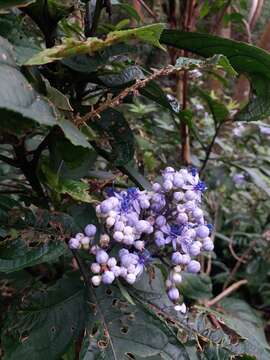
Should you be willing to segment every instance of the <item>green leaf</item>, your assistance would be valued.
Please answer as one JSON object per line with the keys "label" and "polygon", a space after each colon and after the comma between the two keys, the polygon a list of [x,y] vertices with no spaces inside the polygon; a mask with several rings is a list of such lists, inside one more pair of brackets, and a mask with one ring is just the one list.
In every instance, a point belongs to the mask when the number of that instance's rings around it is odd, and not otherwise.
{"label": "green leaf", "polygon": [[175,102],[170,100],[170,99],[158,84],[154,81],[149,81],[145,87],[144,87],[139,90],[141,94],[145,96],[154,101],[160,105],[176,114],[180,113],[179,112],[179,106],[175,106]]}
{"label": "green leaf", "polygon": [[105,134],[109,139],[112,150],[109,156],[110,161],[116,166],[121,166],[126,164],[133,159],[135,147],[134,135],[124,117],[120,112],[113,109],[109,109],[101,113],[101,118],[93,125],[101,134]]}
{"label": "green leaf", "polygon": [[44,184],[45,182],[51,190],[53,194],[67,194],[75,200],[81,201],[83,202],[92,203],[96,201],[89,194],[89,185],[83,182],[65,178],[59,178],[59,171],[55,172],[52,168],[51,164],[48,163],[48,159],[44,159],[43,163],[41,165],[41,176],[44,180]]}
{"label": "green leaf", "polygon": [[19,134],[34,127],[38,124],[48,126],[53,126],[57,124],[54,109],[52,105],[46,101],[39,95],[36,92],[20,72],[16,66],[13,56],[13,51],[11,46],[8,41],[1,37],[0,38],[0,106],[1,128],[12,133]]}
{"label": "green leaf", "polygon": [[229,112],[225,105],[219,101],[215,99],[209,94],[205,91],[199,88],[196,88],[196,91],[201,98],[206,102],[213,116],[213,118],[216,124],[221,123],[226,120],[227,120],[229,116]]}
{"label": "green leaf", "polygon": [[56,133],[51,135],[49,148],[50,152],[50,160],[51,168],[55,171],[53,172],[58,172],[59,178],[65,178],[75,180],[79,180],[84,177],[89,176],[89,170],[93,167],[97,157],[97,153],[92,149],[85,148],[80,146],[75,146],[68,140],[63,135],[61,138],[61,134]]}
{"label": "green leaf", "polygon": [[71,56],[73,57],[66,58],[60,61],[68,67],[77,72],[85,74],[90,74],[107,64],[111,64],[112,62],[113,56],[118,55],[125,54],[129,54],[134,51],[134,48],[127,44],[117,43],[113,45],[106,48],[101,52],[91,56],[87,55]]}
{"label": "green leaf", "polygon": [[74,199],[79,201],[91,203],[95,202],[95,200],[90,196],[89,191],[89,185],[80,181],[77,181],[68,179],[64,179],[59,182],[59,188],[57,191],[61,194],[67,194],[73,198]]}
{"label": "green leaf", "polygon": [[213,65],[217,67],[217,68],[221,68],[226,71],[229,75],[234,76],[238,75],[234,68],[231,64],[227,57],[221,54],[217,54],[208,59],[207,59],[206,63],[209,65]]}
{"label": "green leaf", "polygon": [[20,304],[16,308],[12,307],[2,332],[2,343],[5,354],[3,360],[25,360],[29,359],[34,360],[58,360],[65,352],[73,339],[75,339],[81,332],[85,323],[86,311],[83,285],[76,274],[60,280],[53,286],[35,293],[31,296],[26,296]]}
{"label": "green leaf", "polygon": [[50,47],[54,45],[54,37],[57,30],[56,29],[59,21],[66,16],[72,11],[73,7],[73,0],[67,0],[63,1],[59,0],[39,0],[24,8],[24,12],[35,22],[43,33],[46,41],[46,45]]}
{"label": "green leaf", "polygon": [[154,24],[152,25],[148,25],[143,27],[125,30],[115,31],[108,34],[105,40],[95,37],[89,38],[85,41],[81,41],[69,38],[63,40],[63,44],[43,51],[28,60],[24,65],[40,65],[63,59],[71,56],[83,54],[88,54],[92,55],[103,50],[107,47],[119,42],[130,40],[134,38],[144,41],[156,46],[161,47],[159,43],[159,38],[164,26],[163,24]]}
{"label": "green leaf", "polygon": [[91,148],[91,146],[87,139],[87,136],[80,131],[71,121],[61,118],[57,121],[57,125],[61,128],[65,135],[67,139],[69,139],[72,144],[76,146],[81,146],[85,148]]}
{"label": "green leaf", "polygon": [[46,88],[47,92],[47,96],[48,98],[55,106],[57,108],[60,110],[70,111],[74,111],[73,110],[70,104],[68,97],[66,96],[57,89],[51,86],[48,80],[45,80]]}
{"label": "green leaf", "polygon": [[17,65],[22,65],[25,61],[34,55],[42,50],[39,39],[35,35],[31,30],[29,24],[30,20],[29,19],[22,21],[18,16],[13,13],[9,13],[6,15],[0,15],[0,35],[8,40],[15,47],[13,48]]}
{"label": "green leaf", "polygon": [[144,312],[141,308],[130,305],[122,298],[119,290],[115,287],[110,287],[104,288],[100,287],[92,291],[91,301],[95,304],[96,312],[89,313],[89,323],[86,334],[84,339],[80,356],[80,360],[94,360],[98,359],[121,360],[132,358],[140,359],[144,358],[149,359],[166,359],[171,360],[181,358],[183,351],[181,345],[177,347],[170,343],[169,336],[150,315]]}
{"label": "green leaf", "polygon": [[179,286],[179,288],[185,297],[196,300],[202,299],[202,300],[211,298],[212,296],[212,283],[210,277],[204,274],[196,275],[198,274],[182,273],[183,279],[182,283]]}
{"label": "green leaf", "polygon": [[30,4],[31,3],[33,3],[37,0],[1,0],[0,5],[0,9],[6,9],[12,7],[24,7]]}
{"label": "green leaf", "polygon": [[[245,43],[200,33],[187,33],[174,30],[165,29],[161,36],[160,41],[165,44],[190,51],[202,56],[207,57],[217,54],[224,54],[232,66],[238,73],[246,75],[249,79],[253,90],[254,96],[244,108],[236,115],[235,120],[240,121],[246,121],[259,120],[270,115],[270,104],[269,100],[270,88],[270,55],[265,51],[254,46]],[[223,59],[222,61],[223,66],[227,66]]]}
{"label": "green leaf", "polygon": [[117,281],[117,284],[121,293],[121,294],[129,304],[134,305],[135,305],[135,303],[127,290],[121,283],[120,281]]}
{"label": "green leaf", "polygon": [[141,189],[151,189],[151,183],[140,173],[136,167],[136,166],[132,161],[118,168],[122,171],[122,172],[128,175],[129,179]]}
{"label": "green leaf", "polygon": [[128,66],[123,69],[120,73],[114,74],[108,74],[100,76],[99,75],[99,79],[103,82],[102,83],[108,87],[112,87],[127,86],[127,84],[135,80],[137,80],[145,78],[145,76],[142,70],[139,66],[133,65],[132,66]]}
{"label": "green leaf", "polygon": [[[222,313],[211,309],[205,309],[206,313],[211,312],[220,323],[224,329],[223,336],[221,333],[221,339],[225,348],[229,350],[234,354],[254,356],[258,359],[263,360],[268,360],[270,355],[270,348],[265,337],[263,329],[263,323],[257,312],[250,307],[245,301],[234,298],[225,298],[220,304],[222,308]],[[224,342],[226,334],[231,334],[232,339],[236,339],[228,345]],[[218,337],[213,332],[209,338]]]}
{"label": "green leaf", "polygon": [[82,232],[87,224],[93,224],[97,226],[97,228],[99,227],[99,223],[96,214],[95,209],[91,204],[85,203],[83,204],[77,204],[70,206],[67,210],[67,211],[72,217],[74,221],[73,233],[76,234],[74,233]]}
{"label": "green leaf", "polygon": [[261,360],[267,360],[270,356],[270,347],[266,340],[265,335],[263,329],[263,325],[262,321],[256,312],[244,301],[239,299],[231,298],[226,298],[220,303],[225,312],[221,317],[229,327],[235,331],[245,339],[241,345],[241,351],[251,355],[255,355],[257,357]]}
{"label": "green leaf", "polygon": [[65,244],[60,242],[50,242],[41,246],[36,247],[38,248],[28,247],[22,240],[18,240],[8,243],[8,247],[1,249],[0,247],[0,272],[10,273],[45,262],[50,262],[58,259],[62,255],[64,254],[67,249]]}
{"label": "green leaf", "polygon": [[120,3],[118,4],[120,8],[124,10],[129,16],[130,14],[130,17],[134,18],[139,24],[141,20],[140,16],[136,10],[129,4],[124,3]]}
{"label": "green leaf", "polygon": [[177,69],[182,68],[186,68],[190,70],[194,67],[195,68],[200,68],[212,66],[217,68],[221,68],[230,74],[231,75],[236,77],[237,73],[231,65],[229,61],[226,56],[219,54],[218,54],[208,58],[204,61],[203,60],[184,57],[178,57],[174,66]]}

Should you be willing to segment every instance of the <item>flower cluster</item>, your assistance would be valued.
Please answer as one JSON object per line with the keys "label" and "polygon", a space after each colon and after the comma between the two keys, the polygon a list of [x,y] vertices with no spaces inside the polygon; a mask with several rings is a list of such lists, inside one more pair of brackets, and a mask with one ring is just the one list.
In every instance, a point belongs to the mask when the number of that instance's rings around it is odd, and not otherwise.
{"label": "flower cluster", "polygon": [[[101,283],[110,284],[117,278],[122,277],[128,284],[133,284],[150,264],[156,258],[170,257],[171,266],[166,285],[168,297],[175,305],[175,309],[182,312],[186,311],[185,303],[180,304],[180,295],[178,287],[182,280],[182,271],[196,273],[200,272],[200,264],[195,258],[203,251],[212,251],[214,246],[210,237],[212,226],[206,223],[201,205],[202,194],[206,189],[205,183],[200,180],[196,169],[192,168],[176,171],[168,166],[163,172],[161,182],[152,183],[152,190],[141,191],[135,187],[119,192],[111,190],[107,198],[96,207],[96,212],[102,224],[102,233],[97,244],[93,244],[93,240],[96,234],[96,227],[91,224],[87,225],[83,234],[78,234],[70,240],[69,245],[71,249],[90,249],[90,253],[95,256],[95,262],[91,264],[92,280],[93,285],[98,287]],[[110,256],[112,252],[114,256]]]}

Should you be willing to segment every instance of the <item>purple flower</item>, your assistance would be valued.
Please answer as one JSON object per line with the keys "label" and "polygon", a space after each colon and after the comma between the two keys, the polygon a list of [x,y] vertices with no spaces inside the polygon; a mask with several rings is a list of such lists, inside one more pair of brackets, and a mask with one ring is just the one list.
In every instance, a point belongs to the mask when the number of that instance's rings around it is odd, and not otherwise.
{"label": "purple flower", "polygon": [[237,185],[242,185],[245,181],[245,175],[242,173],[237,173],[235,174],[234,174],[232,178],[234,183]]}
{"label": "purple flower", "polygon": [[[134,284],[156,256],[166,257],[171,254],[171,266],[168,270],[170,275],[165,282],[169,298],[174,302],[176,311],[186,312],[185,303],[179,304],[180,295],[176,286],[182,281],[182,270],[197,274],[200,270],[200,263],[190,257],[197,257],[201,251],[213,251],[213,242],[209,236],[212,231],[212,226],[206,223],[201,205],[202,194],[206,189],[206,184],[200,180],[198,172],[195,168],[191,167],[177,171],[171,167],[167,167],[162,173],[161,185],[157,183],[152,184],[152,190],[141,191],[134,187],[121,191],[107,191],[108,197],[95,208],[101,223],[102,233],[98,239],[96,225],[88,224],[85,228],[84,233],[78,233],[68,241],[71,249],[81,248],[90,250],[90,254],[95,256],[95,260],[91,265],[91,270],[94,275],[91,279],[93,285],[110,284],[118,277],[122,278],[129,284]],[[98,243],[89,247],[94,238]],[[109,254],[114,254],[114,258]]]}
{"label": "purple flower", "polygon": [[261,134],[268,136],[270,135],[270,126],[268,126],[260,125],[259,127]]}

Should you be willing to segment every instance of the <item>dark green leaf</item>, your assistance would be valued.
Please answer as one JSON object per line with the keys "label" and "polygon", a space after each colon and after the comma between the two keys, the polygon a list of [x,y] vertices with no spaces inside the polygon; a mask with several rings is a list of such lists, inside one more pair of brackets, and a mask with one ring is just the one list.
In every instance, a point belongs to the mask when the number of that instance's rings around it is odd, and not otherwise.
{"label": "dark green leaf", "polygon": [[145,76],[143,72],[139,66],[126,66],[120,73],[114,74],[107,74],[99,77],[99,78],[102,82],[102,83],[108,87],[116,87],[126,85],[130,82],[141,79],[145,78]]}
{"label": "dark green leaf", "polygon": [[201,299],[208,299],[212,297],[212,283],[210,277],[204,274],[197,275],[188,273],[184,273],[182,274],[183,278],[183,282],[180,285],[179,287],[184,296],[188,298],[196,300]]}
{"label": "dark green leaf", "polygon": [[0,37],[0,105],[1,127],[10,132],[17,134],[34,127],[37,122],[39,125],[53,126],[57,124],[53,107],[39,95],[35,91],[19,71],[15,64],[12,48],[8,41]]}
{"label": "dark green leaf", "polygon": [[130,162],[120,167],[120,170],[124,173],[128,175],[131,181],[133,181],[135,185],[142,189],[149,189],[151,188],[151,184],[150,183],[138,170],[133,162]]}
{"label": "dark green leaf", "polygon": [[[121,296],[120,292],[116,287],[112,287],[105,289],[100,287],[92,292],[92,300],[95,304],[97,312],[89,314],[89,324],[80,355],[80,360],[94,360],[98,359],[121,360],[132,358],[140,359],[144,358],[149,359],[166,359],[170,360],[182,358],[183,350],[179,343],[179,347],[171,345],[167,334],[159,327],[157,322],[150,316],[139,308],[128,304]],[[182,359],[188,359],[186,356]]]}
{"label": "dark green leaf", "polygon": [[164,30],[161,36],[161,43],[190,51],[202,56],[207,57],[217,54],[222,54],[226,56],[233,67],[237,72],[246,75],[249,79],[256,97],[253,97],[247,105],[236,115],[235,120],[248,121],[255,120],[259,120],[270,115],[270,104],[269,100],[270,88],[270,55],[265,51],[254,46],[243,43],[206,34],[196,33],[186,33],[175,30]]}
{"label": "dark green leaf", "polygon": [[135,148],[134,136],[128,124],[125,119],[121,113],[113,109],[108,109],[101,114],[101,117],[97,123],[96,121],[95,127],[104,134],[109,137],[109,140],[112,148],[112,152],[109,156],[110,160],[117,166],[121,166],[126,164],[132,159],[133,159]]}
{"label": "dark green leaf", "polygon": [[36,36],[29,29],[29,18],[25,21],[21,21],[17,15],[10,13],[6,15],[1,15],[0,20],[0,35],[8,40],[14,47],[15,58],[18,65],[22,65],[27,59],[31,57],[35,54],[41,51],[41,48],[38,40]]}
{"label": "dark green leaf", "polygon": [[0,249],[0,272],[8,273],[18,271],[27,267],[30,267],[40,263],[53,261],[58,259],[62,255],[64,254],[67,249],[65,244],[60,242],[50,242],[41,246],[38,246],[36,249],[32,247],[28,247],[24,242],[20,240],[13,241],[15,242],[10,242],[6,248]]}
{"label": "dark green leaf", "polygon": [[83,285],[78,276],[74,275],[59,280],[55,285],[44,290],[35,293],[31,296],[25,297],[22,303],[15,309],[13,308],[6,322],[6,325],[2,333],[2,342],[5,353],[4,360],[25,360],[29,359],[34,360],[58,360],[61,355],[66,351],[71,341],[79,335],[84,325],[86,313]]}
{"label": "dark green leaf", "polygon": [[209,94],[205,91],[198,88],[197,87],[196,91],[201,98],[206,102],[213,116],[213,118],[216,124],[220,123],[228,119],[229,115],[229,112],[225,105],[219,101],[215,99]]}
{"label": "dark green leaf", "polygon": [[87,136],[84,135],[71,121],[61,118],[57,121],[57,124],[63,131],[65,135],[70,141],[73,145],[77,146],[81,146],[85,148],[89,148],[91,147],[88,141],[87,140]]}
{"label": "dark green leaf", "polygon": [[92,203],[96,201],[90,196],[89,191],[89,185],[80,181],[71,180],[67,179],[64,179],[59,182],[59,193],[62,194],[67,194],[73,198],[74,199],[79,201]]}

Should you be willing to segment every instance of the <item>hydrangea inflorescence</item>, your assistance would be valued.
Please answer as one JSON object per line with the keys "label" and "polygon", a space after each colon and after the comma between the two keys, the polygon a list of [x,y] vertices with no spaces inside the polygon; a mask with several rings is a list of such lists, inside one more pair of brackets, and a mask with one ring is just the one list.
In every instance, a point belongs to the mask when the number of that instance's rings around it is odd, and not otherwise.
{"label": "hydrangea inflorescence", "polygon": [[[167,295],[175,305],[175,309],[184,313],[187,309],[184,303],[180,304],[180,295],[177,287],[182,281],[181,271],[196,273],[200,272],[200,264],[195,258],[203,251],[212,251],[214,246],[210,236],[212,229],[212,225],[205,222],[204,215],[201,205],[202,194],[206,189],[205,183],[200,180],[197,170],[193,168],[183,169],[176,171],[170,166],[163,171],[161,183],[154,183],[151,190],[140,191],[137,187],[118,192],[111,190],[107,198],[96,207],[96,212],[103,225],[104,232],[100,236],[98,244],[93,244],[97,229],[94,224],[90,224],[85,227],[84,234],[80,233],[69,240],[70,249],[90,249],[90,253],[95,257],[95,262],[91,263],[92,281],[93,285],[98,287],[101,283],[111,284],[116,278],[120,277],[130,284],[134,284],[143,272],[156,258],[170,257],[171,265],[169,275],[166,281]],[[117,255],[111,257],[112,252]]]}

